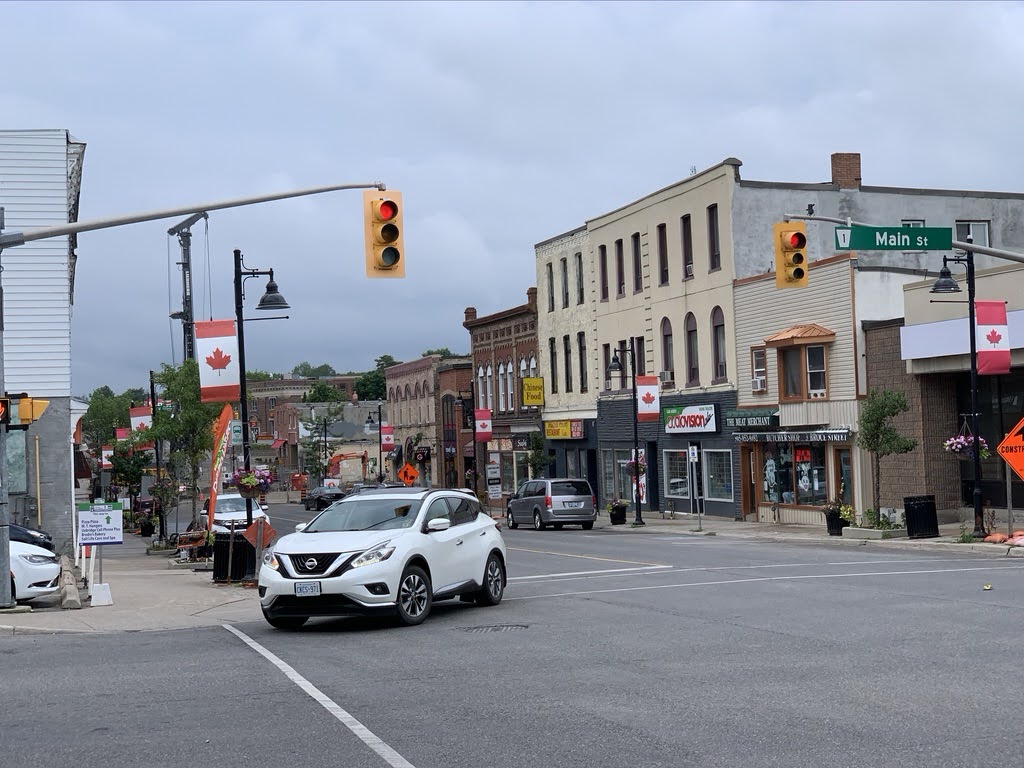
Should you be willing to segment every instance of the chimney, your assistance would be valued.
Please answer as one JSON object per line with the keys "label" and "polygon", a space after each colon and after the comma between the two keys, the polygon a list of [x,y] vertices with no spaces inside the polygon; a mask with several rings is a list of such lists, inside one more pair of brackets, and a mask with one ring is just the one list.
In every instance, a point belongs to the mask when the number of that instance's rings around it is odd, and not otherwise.
{"label": "chimney", "polygon": [[530,311],[536,313],[536,303],[537,289],[535,286],[527,289],[527,303]]}
{"label": "chimney", "polygon": [[477,319],[477,311],[475,307],[469,307],[465,309],[464,317],[465,323]]}
{"label": "chimney", "polygon": [[832,153],[831,158],[832,182],[840,189],[859,189],[861,185],[861,158],[859,153]]}

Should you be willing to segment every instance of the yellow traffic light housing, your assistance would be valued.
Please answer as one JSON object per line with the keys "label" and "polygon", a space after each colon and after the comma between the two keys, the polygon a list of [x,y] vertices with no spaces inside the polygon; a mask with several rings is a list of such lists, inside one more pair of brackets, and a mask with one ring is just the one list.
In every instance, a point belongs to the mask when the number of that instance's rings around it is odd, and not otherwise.
{"label": "yellow traffic light housing", "polygon": [[773,231],[776,283],[777,288],[807,287],[808,282],[808,268],[806,254],[806,225],[802,222],[778,222],[774,224]]}
{"label": "yellow traffic light housing", "polygon": [[374,190],[363,190],[365,262],[366,261],[366,277],[405,277],[402,215],[403,213],[401,192],[392,190],[384,191]]}
{"label": "yellow traffic light housing", "polygon": [[9,395],[8,403],[11,411],[8,425],[9,429],[27,429],[29,424],[41,417],[50,401],[37,398],[31,398],[24,394]]}

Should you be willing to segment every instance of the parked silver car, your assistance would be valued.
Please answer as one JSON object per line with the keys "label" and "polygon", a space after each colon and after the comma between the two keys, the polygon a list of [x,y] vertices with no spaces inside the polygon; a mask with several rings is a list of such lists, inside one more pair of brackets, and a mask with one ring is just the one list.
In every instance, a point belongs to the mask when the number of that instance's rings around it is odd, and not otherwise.
{"label": "parked silver car", "polygon": [[508,501],[506,517],[508,528],[515,529],[520,524],[532,523],[535,530],[542,530],[550,524],[559,530],[565,524],[580,524],[584,530],[591,530],[597,517],[596,499],[587,480],[578,478],[542,478],[525,481]]}

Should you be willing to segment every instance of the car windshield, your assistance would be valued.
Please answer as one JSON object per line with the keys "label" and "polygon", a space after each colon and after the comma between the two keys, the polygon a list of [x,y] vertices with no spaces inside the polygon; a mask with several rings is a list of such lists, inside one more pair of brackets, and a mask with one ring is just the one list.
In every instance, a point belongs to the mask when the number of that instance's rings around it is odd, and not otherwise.
{"label": "car windshield", "polygon": [[346,499],[330,506],[304,529],[303,533],[396,529],[407,528],[413,525],[421,503],[420,499],[365,497]]}
{"label": "car windshield", "polygon": [[[246,512],[246,499],[239,497],[218,497],[216,501],[215,514],[242,512]],[[256,510],[260,509],[258,503],[253,503],[253,509]]]}

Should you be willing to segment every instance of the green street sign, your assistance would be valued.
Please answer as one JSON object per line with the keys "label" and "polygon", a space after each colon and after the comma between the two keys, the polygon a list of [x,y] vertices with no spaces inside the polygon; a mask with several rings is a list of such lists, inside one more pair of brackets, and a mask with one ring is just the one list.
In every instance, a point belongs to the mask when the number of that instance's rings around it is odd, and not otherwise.
{"label": "green street sign", "polygon": [[854,226],[852,227],[835,227],[835,250],[892,250],[907,251],[952,250],[952,228],[920,227],[872,227]]}

